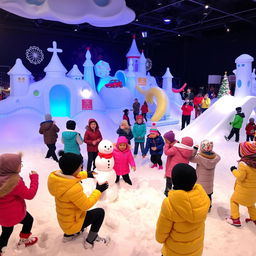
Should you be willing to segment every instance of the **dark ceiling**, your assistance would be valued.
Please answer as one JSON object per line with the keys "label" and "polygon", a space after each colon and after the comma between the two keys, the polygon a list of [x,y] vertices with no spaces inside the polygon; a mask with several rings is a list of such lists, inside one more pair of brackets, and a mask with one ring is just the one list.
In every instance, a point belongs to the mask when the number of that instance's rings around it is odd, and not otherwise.
{"label": "dark ceiling", "polygon": [[[215,0],[210,1],[200,0],[126,0],[127,5],[136,12],[136,20],[127,25],[115,27],[101,28],[92,26],[86,23],[78,25],[70,25],[41,19],[33,20],[19,17],[0,9],[0,28],[15,30],[21,30],[37,32],[49,34],[60,34],[96,40],[114,41],[124,43],[135,33],[138,40],[148,40],[150,43],[156,41],[165,43],[175,39],[179,36],[185,38],[189,37],[196,38],[203,38],[213,36],[225,35],[229,29],[231,33],[247,30],[256,31],[256,0]],[[170,24],[164,24],[163,20],[166,16],[171,19]],[[142,32],[147,32],[147,38],[142,39]],[[208,9],[205,8],[205,4],[209,5]]]}

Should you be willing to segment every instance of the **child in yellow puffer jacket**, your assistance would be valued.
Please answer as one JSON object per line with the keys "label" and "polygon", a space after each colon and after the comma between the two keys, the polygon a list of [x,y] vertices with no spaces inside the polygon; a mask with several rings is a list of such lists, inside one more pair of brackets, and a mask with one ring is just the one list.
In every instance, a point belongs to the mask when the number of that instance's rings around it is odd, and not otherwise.
{"label": "child in yellow puffer jacket", "polygon": [[91,225],[91,227],[88,235],[84,242],[85,249],[91,248],[96,244],[108,244],[111,238],[102,238],[98,236],[98,232],[103,222],[105,213],[102,208],[96,208],[92,210],[88,210],[99,200],[102,192],[108,188],[107,182],[101,185],[97,184],[96,188],[88,198],[84,192],[81,184],[81,180],[87,178],[93,178],[92,173],[88,173],[84,171],[81,171],[83,166],[83,159],[81,155],[61,152],[60,154],[59,165],[61,170],[53,172],[48,176],[48,187],[49,191],[55,198],[57,216],[59,224],[64,233],[63,242],[67,242],[72,240],[82,233],[87,226]]}
{"label": "child in yellow puffer jacket", "polygon": [[226,221],[230,224],[238,227],[241,226],[239,210],[239,205],[247,206],[249,214],[249,218],[244,219],[247,222],[253,221],[256,226],[256,205],[255,207],[256,201],[256,142],[244,142],[239,144],[239,156],[242,158],[237,162],[239,162],[238,167],[233,166],[230,168],[233,174],[236,178],[235,186],[234,188],[234,192],[230,200],[231,214],[230,218],[226,218]]}
{"label": "child in yellow puffer jacket", "polygon": [[162,204],[160,215],[157,222],[156,235],[156,239],[159,243],[163,243],[162,254],[164,256],[201,256],[203,251],[205,222],[210,204],[209,198],[203,188],[200,184],[195,184],[197,179],[196,171],[191,165],[180,163],[175,165],[172,171],[173,190],[170,190],[167,198],[165,198]]}

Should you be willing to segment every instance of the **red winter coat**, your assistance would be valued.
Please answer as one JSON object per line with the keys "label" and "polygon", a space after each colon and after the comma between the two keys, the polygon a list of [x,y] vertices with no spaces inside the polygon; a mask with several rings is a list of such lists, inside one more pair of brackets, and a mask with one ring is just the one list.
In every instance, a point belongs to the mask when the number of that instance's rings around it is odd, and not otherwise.
{"label": "red winter coat", "polygon": [[[26,214],[26,206],[24,198],[29,200],[33,199],[36,194],[38,187],[38,174],[33,174],[29,176],[31,180],[30,187],[31,188],[27,188],[21,177],[17,185],[7,194],[2,197],[0,197],[0,225],[7,227],[9,227],[13,226],[17,224],[23,220]],[[11,186],[11,182],[10,180],[10,184]]]}
{"label": "red winter coat", "polygon": [[256,127],[255,123],[248,123],[246,126],[245,131],[246,129],[246,134],[249,135],[254,136],[254,135],[256,131]]}
{"label": "red winter coat", "polygon": [[[88,124],[87,128],[86,126],[86,131],[84,135],[84,141],[87,145],[87,152],[98,152],[98,145],[102,139],[102,136],[100,131],[99,128],[97,121],[94,119],[89,119]],[[90,128],[90,123],[93,123],[91,122],[95,122],[97,126],[96,127],[95,131]],[[96,140],[98,140],[96,144],[94,146],[92,142]]]}
{"label": "red winter coat", "polygon": [[[118,139],[116,146],[114,149],[113,153],[114,161],[114,165],[113,169],[114,169],[117,175],[125,175],[129,173],[130,172],[130,168],[128,167],[135,167],[135,162],[132,153],[128,144],[128,140],[124,136],[120,136]],[[124,151],[120,151],[117,146],[121,143],[126,143],[126,148]]]}
{"label": "red winter coat", "polygon": [[165,144],[164,148],[164,152],[167,157],[165,175],[167,177],[172,177],[172,170],[175,165],[179,163],[184,163],[188,164],[191,157],[192,157],[194,150],[192,146],[193,146],[193,142],[192,138],[188,137],[183,137],[181,143],[176,143],[172,146],[170,148],[169,144]]}
{"label": "red winter coat", "polygon": [[144,104],[143,104],[141,108],[141,110],[142,114],[147,113],[148,113],[148,106]]}
{"label": "red winter coat", "polygon": [[196,107],[202,103],[203,97],[201,96],[202,97],[198,97],[196,96],[193,101],[194,105],[194,107]]}
{"label": "red winter coat", "polygon": [[181,107],[182,111],[182,115],[189,116],[190,116],[192,111],[193,111],[193,106],[185,104]]}

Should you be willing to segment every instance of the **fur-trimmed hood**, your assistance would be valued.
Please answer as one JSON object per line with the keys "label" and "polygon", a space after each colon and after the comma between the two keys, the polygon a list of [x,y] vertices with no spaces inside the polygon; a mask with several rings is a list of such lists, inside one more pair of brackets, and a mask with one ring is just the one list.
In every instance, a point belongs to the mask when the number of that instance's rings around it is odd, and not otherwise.
{"label": "fur-trimmed hood", "polygon": [[11,192],[17,185],[20,179],[20,178],[19,174],[15,174],[11,176],[9,177],[11,178],[9,178],[4,182],[0,188],[0,198],[3,197]]}

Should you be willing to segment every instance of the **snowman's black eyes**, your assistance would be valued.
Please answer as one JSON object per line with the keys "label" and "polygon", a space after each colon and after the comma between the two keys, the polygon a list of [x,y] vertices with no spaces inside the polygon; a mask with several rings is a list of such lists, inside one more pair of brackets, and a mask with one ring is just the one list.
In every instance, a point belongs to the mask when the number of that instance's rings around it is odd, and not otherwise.
{"label": "snowman's black eyes", "polygon": [[109,147],[112,148],[112,145]]}
{"label": "snowman's black eyes", "polygon": [[108,146],[103,146],[106,148]]}

